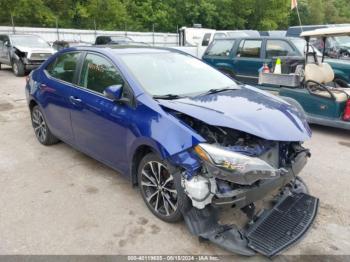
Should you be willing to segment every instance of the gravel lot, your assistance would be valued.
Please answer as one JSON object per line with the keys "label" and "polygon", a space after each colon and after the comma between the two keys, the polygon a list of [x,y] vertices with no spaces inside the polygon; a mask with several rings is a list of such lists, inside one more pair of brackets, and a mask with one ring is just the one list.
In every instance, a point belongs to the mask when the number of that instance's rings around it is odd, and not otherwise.
{"label": "gravel lot", "polygon": [[[49,147],[44,147],[37,142],[30,123],[24,92],[25,78],[16,78],[8,68],[3,68],[0,72],[0,254],[164,254],[228,254],[211,244],[200,242],[188,232],[184,224],[167,224],[154,217],[145,206],[137,189],[132,188],[127,180],[112,170],[63,143]],[[312,156],[302,175],[309,187],[311,194],[320,198],[319,213],[311,230],[302,241],[288,250],[286,254],[350,254],[350,165],[350,132],[317,126],[312,126],[313,138],[305,144],[311,149]]]}

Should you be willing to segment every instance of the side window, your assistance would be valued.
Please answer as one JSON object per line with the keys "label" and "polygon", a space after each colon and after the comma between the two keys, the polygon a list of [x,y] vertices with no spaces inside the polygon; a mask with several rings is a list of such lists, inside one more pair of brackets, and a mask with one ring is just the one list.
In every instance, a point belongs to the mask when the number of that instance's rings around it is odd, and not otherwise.
{"label": "side window", "polygon": [[262,41],[260,40],[242,40],[240,44],[239,51],[237,55],[238,56],[243,57],[256,58],[260,58],[261,47]]}
{"label": "side window", "polygon": [[80,86],[88,89],[102,94],[105,89],[109,86],[114,85],[123,85],[124,82],[120,74],[112,63],[107,60],[99,55],[91,54],[91,53],[86,55],[81,74],[79,84]]}
{"label": "side window", "polygon": [[77,64],[80,54],[79,52],[73,52],[69,53],[64,53],[56,58],[52,63],[47,66],[46,70],[49,75],[55,78],[71,83],[73,82],[73,80]]}
{"label": "side window", "polygon": [[210,42],[211,33],[206,33],[203,38],[202,42],[202,46],[208,46]]}
{"label": "side window", "polygon": [[229,56],[231,50],[235,42],[235,40],[214,40],[214,42],[206,53],[206,55],[213,56],[218,56],[225,57]]}
{"label": "side window", "polygon": [[267,40],[266,51],[266,58],[273,58],[273,57],[293,55],[294,53],[294,51],[292,47],[286,41],[278,40]]}

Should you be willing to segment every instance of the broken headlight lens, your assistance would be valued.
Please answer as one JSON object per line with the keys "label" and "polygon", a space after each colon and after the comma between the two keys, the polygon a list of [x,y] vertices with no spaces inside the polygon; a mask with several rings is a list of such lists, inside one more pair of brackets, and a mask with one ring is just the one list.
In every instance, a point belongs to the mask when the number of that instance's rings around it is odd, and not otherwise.
{"label": "broken headlight lens", "polygon": [[267,175],[274,176],[276,171],[274,168],[264,161],[260,159],[255,157],[251,157],[238,153],[234,152],[218,146],[203,143],[196,146],[195,151],[200,157],[202,159],[220,168],[236,173],[241,174],[252,173],[262,173]]}

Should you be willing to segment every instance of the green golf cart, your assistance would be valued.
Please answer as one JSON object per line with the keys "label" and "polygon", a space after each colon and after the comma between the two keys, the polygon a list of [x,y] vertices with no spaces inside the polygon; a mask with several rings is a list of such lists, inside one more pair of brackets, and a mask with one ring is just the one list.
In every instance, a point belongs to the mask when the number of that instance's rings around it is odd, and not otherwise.
{"label": "green golf cart", "polygon": [[307,42],[304,61],[296,66],[294,65],[293,72],[282,70],[282,74],[278,74],[261,72],[259,75],[259,81],[258,88],[269,91],[281,97],[301,110],[305,112],[308,122],[311,123],[350,130],[350,87],[342,88],[334,83],[334,74],[333,70],[329,64],[324,62],[325,50],[323,50],[323,55],[321,59],[317,56],[316,51],[310,43],[310,38],[315,37],[321,38],[325,42],[328,36],[337,36],[350,35],[350,27],[340,27],[338,28],[326,28],[303,32],[301,35]]}

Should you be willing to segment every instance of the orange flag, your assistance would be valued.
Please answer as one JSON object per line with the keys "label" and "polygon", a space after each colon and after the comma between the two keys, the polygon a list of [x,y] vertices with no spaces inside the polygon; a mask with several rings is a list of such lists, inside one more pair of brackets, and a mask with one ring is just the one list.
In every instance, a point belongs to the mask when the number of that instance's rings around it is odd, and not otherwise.
{"label": "orange flag", "polygon": [[292,10],[297,7],[298,3],[297,4],[297,0],[291,0],[291,10]]}

